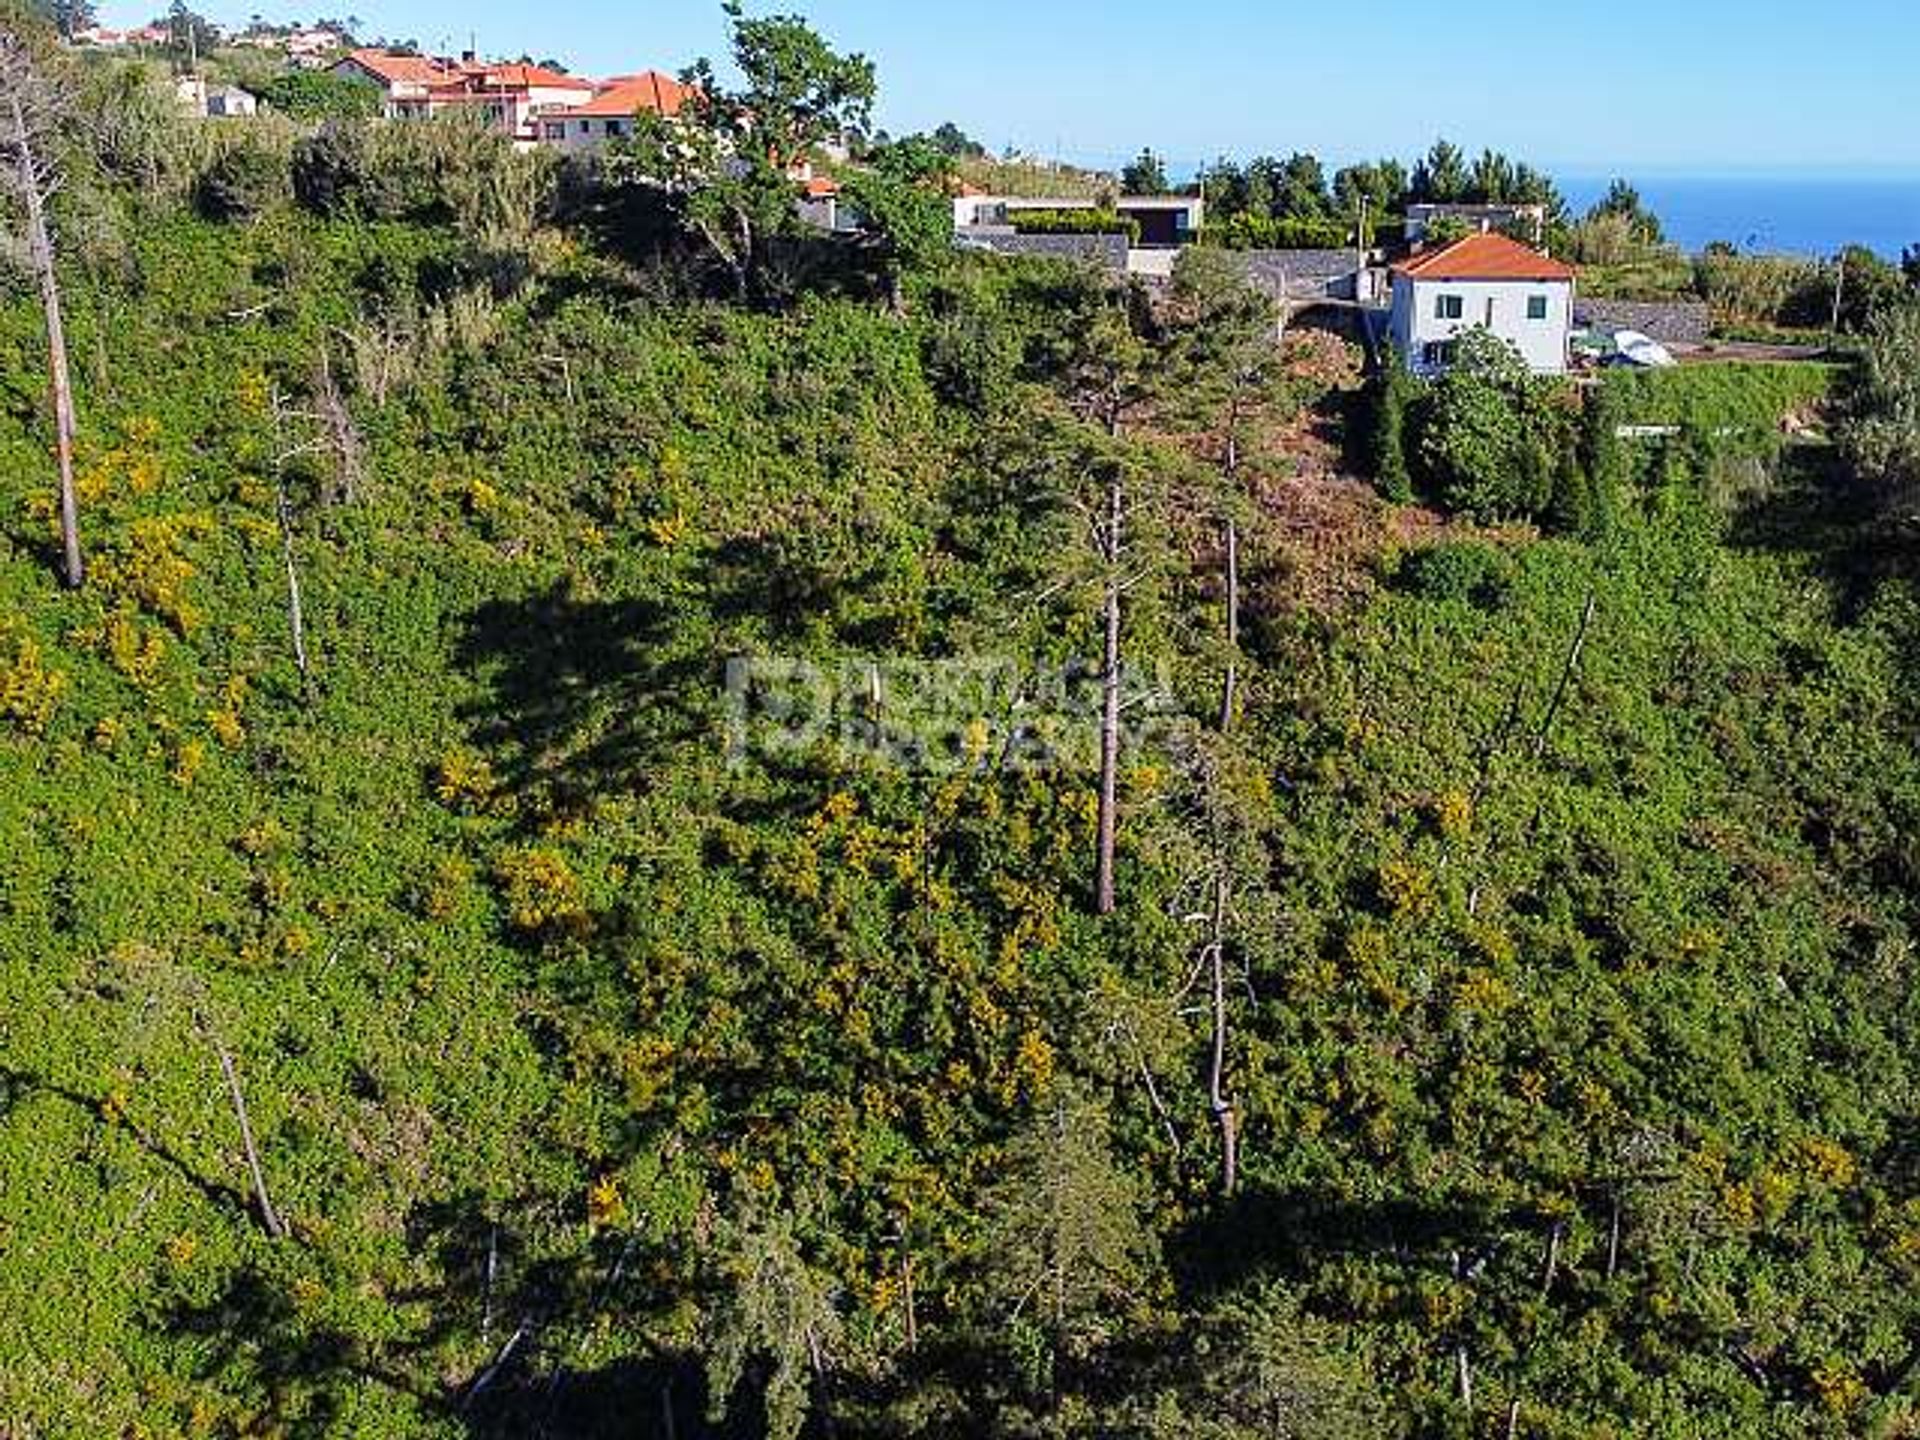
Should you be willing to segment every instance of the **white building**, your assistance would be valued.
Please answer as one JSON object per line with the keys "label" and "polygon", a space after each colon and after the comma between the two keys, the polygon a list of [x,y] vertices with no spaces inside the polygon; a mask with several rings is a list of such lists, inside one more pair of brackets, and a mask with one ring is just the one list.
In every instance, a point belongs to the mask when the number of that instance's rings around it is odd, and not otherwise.
{"label": "white building", "polygon": [[569,154],[597,150],[608,141],[632,135],[636,117],[643,112],[674,118],[695,92],[663,73],[651,71],[607,81],[592,94],[567,106],[546,110],[538,120],[538,138],[543,145]]}
{"label": "white building", "polygon": [[1459,335],[1471,329],[1484,329],[1512,345],[1536,374],[1566,373],[1576,274],[1573,268],[1497,233],[1477,233],[1448,246],[1416,254],[1392,269],[1391,340],[1410,369],[1423,377],[1442,373],[1453,360]]}
{"label": "white building", "polygon": [[[1196,242],[1205,219],[1204,200],[1189,196],[1123,196],[1115,198],[1108,209],[1139,226],[1139,247],[1175,249]],[[1101,210],[1102,202],[1087,197],[1021,197],[995,196],[966,187],[953,199],[955,230],[1017,228],[1020,214]]]}
{"label": "white building", "polygon": [[175,80],[175,96],[194,116],[202,118],[244,118],[256,115],[259,107],[258,99],[250,92],[237,86],[221,84],[211,84],[200,76],[182,76]]}

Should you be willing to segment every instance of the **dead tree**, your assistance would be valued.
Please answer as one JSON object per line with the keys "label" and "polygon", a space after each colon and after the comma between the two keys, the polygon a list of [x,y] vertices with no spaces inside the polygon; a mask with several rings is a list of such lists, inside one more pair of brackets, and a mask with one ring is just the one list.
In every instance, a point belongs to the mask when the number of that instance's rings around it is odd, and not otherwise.
{"label": "dead tree", "polygon": [[294,458],[332,448],[335,442],[325,438],[289,443],[287,431],[289,419],[297,412],[287,411],[276,387],[269,399],[274,432],[272,457],[274,473],[276,516],[280,533],[286,584],[288,621],[295,662],[304,685],[311,680],[306,643],[302,592],[296,557],[292,509],[286,486],[286,467]]}
{"label": "dead tree", "polygon": [[1107,485],[1107,507],[1101,542],[1105,570],[1103,604],[1104,629],[1098,814],[1097,819],[1097,913],[1111,915],[1116,909],[1115,857],[1117,830],[1117,779],[1120,742],[1122,603],[1122,578],[1120,570],[1123,553],[1124,487],[1122,464],[1114,460]]}
{"label": "dead tree", "polygon": [[1230,882],[1223,855],[1216,877],[1207,954],[1209,969],[1211,1025],[1209,1088],[1210,1109],[1219,1130],[1222,1150],[1222,1192],[1230,1198],[1237,1189],[1238,1151],[1238,1118],[1226,1087],[1226,1058],[1228,1027],[1225,960]]}
{"label": "dead tree", "polygon": [[52,149],[58,97],[27,47],[12,33],[0,32],[0,163],[0,182],[19,208],[24,221],[26,258],[40,291],[47,347],[58,473],[63,582],[71,589],[84,583],[85,569],[79,534],[74,468],[75,416],[60,291],[47,210],[60,180]]}
{"label": "dead tree", "polygon": [[328,345],[322,344],[315,382],[315,396],[319,411],[330,437],[337,468],[337,483],[333,498],[341,503],[353,504],[358,497],[363,468],[359,433],[334,377]]}

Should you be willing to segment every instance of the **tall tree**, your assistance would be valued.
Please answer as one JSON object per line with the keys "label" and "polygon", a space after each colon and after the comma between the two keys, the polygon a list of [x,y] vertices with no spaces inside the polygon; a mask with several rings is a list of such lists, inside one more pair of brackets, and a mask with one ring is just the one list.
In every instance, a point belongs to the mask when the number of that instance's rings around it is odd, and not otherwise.
{"label": "tall tree", "polygon": [[1342,216],[1352,216],[1364,202],[1371,214],[1376,217],[1396,212],[1404,205],[1408,182],[1406,167],[1396,160],[1386,159],[1341,168],[1333,178],[1333,193],[1337,209]]}
{"label": "tall tree", "polygon": [[83,584],[85,571],[79,533],[74,473],[75,409],[70,380],[61,295],[47,208],[60,182],[54,149],[59,94],[25,40],[8,30],[0,33],[0,176],[0,186],[23,218],[26,259],[39,287],[48,352],[51,402],[54,422],[64,582],[73,589]]}
{"label": "tall tree", "polygon": [[1124,193],[1132,195],[1155,196],[1168,193],[1171,189],[1164,161],[1150,148],[1143,148],[1139,155],[1122,170],[1121,187]]}
{"label": "tall tree", "polygon": [[934,142],[920,137],[909,137],[871,151],[866,165],[853,173],[846,184],[847,196],[863,217],[866,243],[878,256],[892,309],[897,313],[905,309],[904,281],[908,271],[934,264],[952,251],[953,211],[945,188],[952,174],[952,161]]}
{"label": "tall tree", "polygon": [[1325,170],[1318,158],[1308,153],[1298,152],[1288,157],[1281,168],[1276,209],[1281,218],[1306,220],[1324,218],[1331,209]]}
{"label": "tall tree", "polygon": [[[1241,515],[1248,503],[1243,468],[1245,432],[1272,389],[1280,364],[1278,309],[1269,298],[1249,284],[1233,261],[1220,251],[1195,248],[1184,253],[1176,265],[1170,314],[1171,420],[1190,424],[1211,438],[1216,480],[1212,504],[1221,531],[1223,660],[1218,728],[1223,747],[1231,742],[1238,720],[1241,664]],[[1209,929],[1202,956],[1209,983],[1211,1026],[1208,1103],[1220,1139],[1222,1191],[1232,1195],[1238,1176],[1238,1119],[1228,1083],[1228,998],[1227,967],[1235,850],[1229,807],[1222,802],[1219,758],[1203,756],[1201,784],[1203,815],[1213,871],[1208,885]]]}
{"label": "tall tree", "polygon": [[684,225],[729,272],[738,299],[751,299],[764,275],[767,241],[796,224],[792,175],[823,143],[867,127],[876,91],[873,63],[859,55],[840,56],[803,20],[790,14],[748,19],[737,0],[724,6],[731,23],[733,58],[744,82],[737,90],[724,87],[709,60],[700,60],[682,76],[694,92],[678,116],[640,115],[633,140],[613,149],[609,158],[615,177],[666,193]]}
{"label": "tall tree", "polygon": [[[1102,692],[1098,805],[1096,831],[1096,910],[1103,915],[1113,914],[1117,904],[1116,862],[1123,667],[1124,598],[1128,590],[1130,459],[1115,445],[1097,459],[1101,495],[1090,509],[1090,530],[1102,569]],[[1071,381],[1077,409],[1112,442],[1119,441],[1133,412],[1149,395],[1149,356],[1134,292],[1114,290],[1102,299],[1087,322]]]}
{"label": "tall tree", "polygon": [[1466,160],[1459,148],[1444,138],[1435,142],[1426,156],[1415,165],[1410,187],[1410,200],[1422,203],[1456,203],[1464,200],[1469,193],[1470,181]]}
{"label": "tall tree", "polygon": [[[1044,1370],[1051,1373],[1060,1360],[1085,1360],[1114,1335],[1110,1316],[1141,1288],[1155,1257],[1152,1239],[1140,1220],[1137,1185],[1113,1155],[1107,1116],[1100,1105],[1070,1082],[1062,1081],[1009,1148],[1001,1179],[988,1200],[987,1289],[999,1302],[1010,1332],[1037,1332],[1046,1350]],[[1055,1375],[1045,1372],[1031,1378],[1051,1382]]]}
{"label": "tall tree", "polygon": [[1659,245],[1665,240],[1660,219],[1647,208],[1638,190],[1625,179],[1615,178],[1604,196],[1590,210],[1586,218],[1590,221],[1609,216],[1619,218],[1627,223],[1631,237],[1640,244]]}
{"label": "tall tree", "polygon": [[90,0],[35,0],[31,8],[57,29],[63,39],[71,41],[81,32],[93,26],[97,19],[97,6]]}

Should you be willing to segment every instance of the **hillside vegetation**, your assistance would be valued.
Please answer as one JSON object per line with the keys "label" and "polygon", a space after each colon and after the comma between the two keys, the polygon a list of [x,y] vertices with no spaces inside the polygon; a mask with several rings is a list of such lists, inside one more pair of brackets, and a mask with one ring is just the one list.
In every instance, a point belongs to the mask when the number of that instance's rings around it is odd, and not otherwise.
{"label": "hillside vegetation", "polygon": [[[1337,482],[1297,458],[1341,439],[1354,399],[1270,344],[1265,308],[1196,262],[1161,308],[1068,267],[963,255],[906,253],[774,234],[745,278],[617,172],[555,175],[467,133],[343,128],[77,157],[59,215],[88,581],[61,587],[40,303],[13,284],[0,319],[0,1433],[75,1435],[1899,1436],[1920,1427],[1920,764],[1912,551],[1827,448],[1743,445],[1715,382],[1605,402],[1685,433],[1588,465],[1580,523],[1491,527],[1355,501],[1335,534],[1299,522]],[[1098,717],[1109,606],[1125,660],[1113,914],[1100,914]],[[1744,404],[1807,404],[1820,378],[1755,381]],[[1344,565],[1343,604],[1302,577]]]}

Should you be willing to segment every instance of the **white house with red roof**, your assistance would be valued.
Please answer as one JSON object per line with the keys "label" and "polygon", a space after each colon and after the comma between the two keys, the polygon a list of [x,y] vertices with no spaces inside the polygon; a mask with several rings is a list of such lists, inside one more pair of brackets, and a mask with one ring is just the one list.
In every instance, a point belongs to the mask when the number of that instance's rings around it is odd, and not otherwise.
{"label": "white house with red roof", "polygon": [[384,96],[383,112],[388,119],[417,118],[449,113],[473,113],[522,144],[531,145],[543,138],[539,119],[549,112],[563,111],[592,100],[600,88],[593,82],[536,64],[483,62],[469,56],[456,60],[363,47],[334,64],[331,74],[378,85]]}
{"label": "white house with red roof", "polygon": [[362,48],[353,51],[331,67],[330,73],[338,77],[373,84],[381,90],[384,97],[383,112],[387,118],[423,118],[430,113],[430,95],[434,86],[447,80],[453,71],[453,62],[412,53],[404,53],[375,48]]}
{"label": "white house with red roof", "polygon": [[1392,268],[1392,304],[1389,331],[1393,344],[1413,372],[1427,377],[1443,373],[1453,361],[1460,334],[1480,328],[1511,344],[1536,374],[1562,374],[1567,372],[1576,276],[1574,269],[1500,233],[1478,233],[1442,247],[1419,252]]}
{"label": "white house with red roof", "polygon": [[568,153],[596,150],[609,140],[631,135],[637,115],[645,112],[671,118],[678,115],[693,94],[691,88],[664,73],[651,71],[607,80],[584,97],[542,115],[537,129],[540,143]]}

